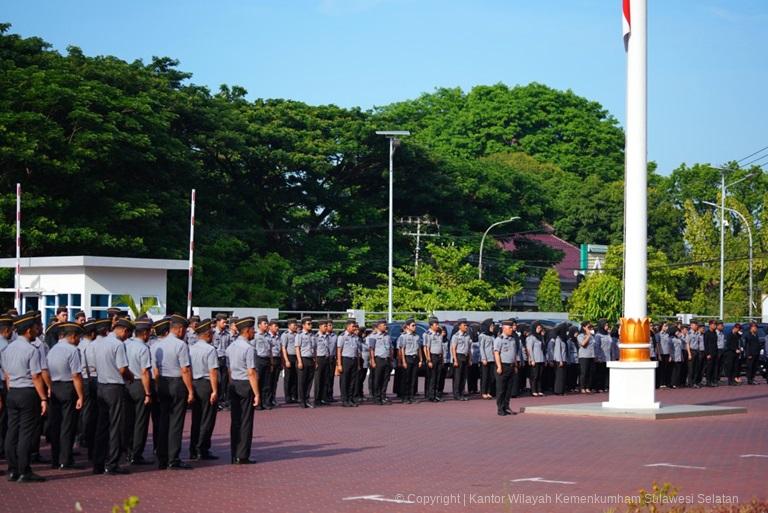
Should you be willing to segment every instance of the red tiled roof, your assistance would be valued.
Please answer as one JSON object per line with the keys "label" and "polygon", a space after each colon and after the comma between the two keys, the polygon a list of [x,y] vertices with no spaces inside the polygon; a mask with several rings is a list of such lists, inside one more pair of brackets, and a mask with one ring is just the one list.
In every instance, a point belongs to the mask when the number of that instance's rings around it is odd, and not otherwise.
{"label": "red tiled roof", "polygon": [[529,241],[536,242],[543,245],[562,252],[563,258],[555,267],[560,275],[560,279],[564,281],[575,281],[574,271],[580,267],[580,248],[561,239],[552,234],[546,233],[544,234],[527,234],[516,236],[502,243],[502,248],[507,251],[514,252],[517,248],[515,241],[523,239]]}

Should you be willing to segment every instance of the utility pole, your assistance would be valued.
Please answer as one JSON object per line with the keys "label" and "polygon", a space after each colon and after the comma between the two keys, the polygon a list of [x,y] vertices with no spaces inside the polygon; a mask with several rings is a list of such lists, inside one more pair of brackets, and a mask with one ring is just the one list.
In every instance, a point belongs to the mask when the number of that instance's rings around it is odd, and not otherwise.
{"label": "utility pole", "polygon": [[[402,218],[398,220],[399,224],[407,225],[411,226],[416,225],[416,233],[408,232],[403,235],[416,237],[414,272],[414,276],[417,276],[418,270],[420,246],[421,237],[440,237],[438,220],[431,219],[428,215],[417,217]],[[422,226],[435,226],[437,230],[437,233],[421,233]]]}

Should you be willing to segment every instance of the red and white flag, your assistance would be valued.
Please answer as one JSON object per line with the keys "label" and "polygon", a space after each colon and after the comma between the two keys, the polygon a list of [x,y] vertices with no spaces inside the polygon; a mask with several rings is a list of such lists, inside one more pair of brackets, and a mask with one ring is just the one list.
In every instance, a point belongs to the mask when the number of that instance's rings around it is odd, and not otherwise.
{"label": "red and white flag", "polygon": [[630,0],[623,0],[623,14],[622,19],[623,39],[626,51],[628,48],[628,44],[631,31],[630,4]]}

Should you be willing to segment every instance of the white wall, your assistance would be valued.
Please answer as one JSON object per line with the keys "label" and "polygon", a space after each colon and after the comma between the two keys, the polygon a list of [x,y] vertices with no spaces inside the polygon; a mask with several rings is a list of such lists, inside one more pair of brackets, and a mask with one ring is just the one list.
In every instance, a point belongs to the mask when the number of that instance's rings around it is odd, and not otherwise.
{"label": "white wall", "polygon": [[97,268],[86,268],[85,285],[87,293],[83,299],[84,307],[90,310],[90,294],[131,294],[138,306],[141,296],[157,296],[159,303],[159,307],[162,312],[166,312],[167,300],[167,270],[147,269]]}
{"label": "white wall", "polygon": [[21,288],[33,290],[42,294],[50,294],[69,293],[84,294],[85,284],[84,267],[73,267],[71,268],[22,268],[21,273]]}

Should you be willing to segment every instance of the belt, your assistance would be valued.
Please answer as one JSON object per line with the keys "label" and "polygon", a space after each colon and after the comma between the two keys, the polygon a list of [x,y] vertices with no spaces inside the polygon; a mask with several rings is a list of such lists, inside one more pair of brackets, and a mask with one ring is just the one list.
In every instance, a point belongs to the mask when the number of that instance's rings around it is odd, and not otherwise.
{"label": "belt", "polygon": [[168,380],[180,380],[182,379],[181,376],[160,376],[160,379],[163,380],[163,379]]}
{"label": "belt", "polygon": [[209,377],[202,377],[200,378],[196,378],[192,381],[199,382],[206,381],[210,381]]}
{"label": "belt", "polygon": [[266,360],[270,358],[270,356],[261,356],[257,355],[256,358],[262,360]]}

